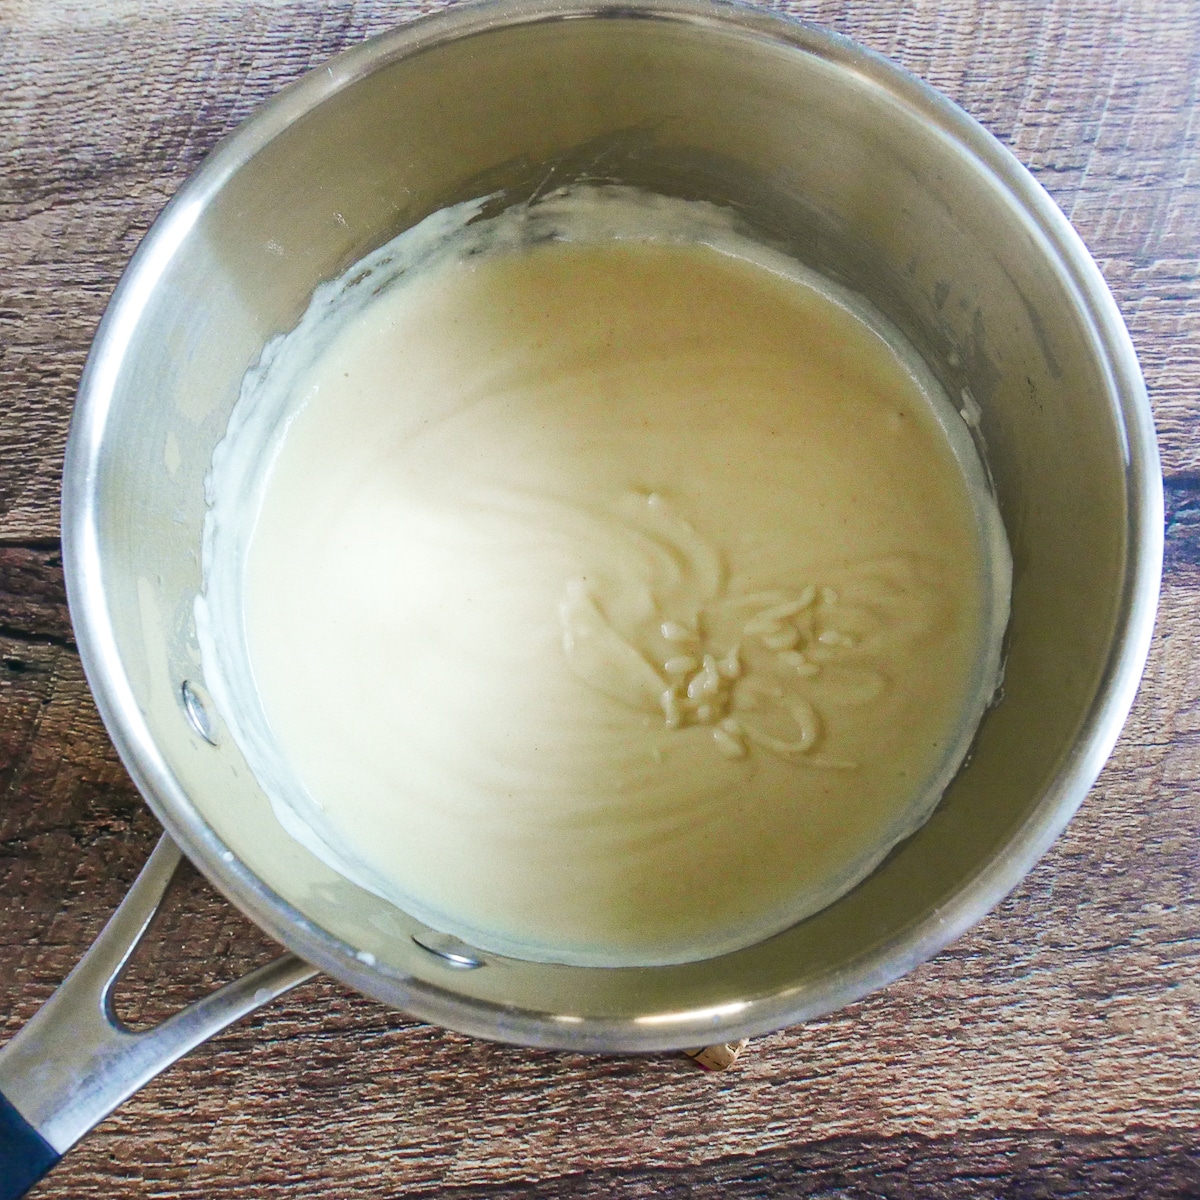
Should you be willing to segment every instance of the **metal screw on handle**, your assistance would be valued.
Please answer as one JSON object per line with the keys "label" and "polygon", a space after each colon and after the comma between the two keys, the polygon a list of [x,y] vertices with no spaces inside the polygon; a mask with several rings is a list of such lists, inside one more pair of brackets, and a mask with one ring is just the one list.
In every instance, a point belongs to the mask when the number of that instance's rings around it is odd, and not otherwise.
{"label": "metal screw on handle", "polygon": [[75,1143],[139,1088],[206,1039],[316,974],[316,968],[287,953],[195,1002],[148,1030],[136,1033],[121,1022],[112,1005],[115,986],[158,911],[181,862],[181,851],[165,833],[120,906],[70,975],[25,1026],[0,1051],[0,1200],[17,1200]]}

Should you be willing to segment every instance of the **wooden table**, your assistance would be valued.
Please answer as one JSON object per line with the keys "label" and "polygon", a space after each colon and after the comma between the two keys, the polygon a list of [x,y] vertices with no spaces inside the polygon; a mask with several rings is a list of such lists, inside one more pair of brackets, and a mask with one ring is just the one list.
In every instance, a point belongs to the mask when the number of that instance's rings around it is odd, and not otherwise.
{"label": "wooden table", "polygon": [[[871,1197],[1200,1195],[1200,807],[1200,285],[1200,6],[1193,0],[799,0],[779,7],[831,26],[897,59],[962,104],[1028,163],[1086,238],[1112,286],[1137,343],[1158,421],[1168,493],[1167,562],[1159,629],[1138,703],[1109,767],[1065,836],[1001,908],[941,956],[889,989],[830,1017],[756,1041],[729,1074],[705,1076],[683,1057],[603,1058],[496,1047],[418,1024],[320,979],[246,1021],[156,1080],[76,1149],[38,1191],[40,1197],[177,1197],[524,1196]],[[158,830],[113,753],[82,679],[65,606],[57,539],[59,465],[77,379],[96,323],[125,262],[158,210],[211,146],[275,90],[337,50],[433,6],[416,0],[0,0],[0,1005],[5,1037],[32,1014],[87,946],[144,861]],[[258,930],[197,881],[123,987],[123,1012],[147,1021],[271,953]]]}

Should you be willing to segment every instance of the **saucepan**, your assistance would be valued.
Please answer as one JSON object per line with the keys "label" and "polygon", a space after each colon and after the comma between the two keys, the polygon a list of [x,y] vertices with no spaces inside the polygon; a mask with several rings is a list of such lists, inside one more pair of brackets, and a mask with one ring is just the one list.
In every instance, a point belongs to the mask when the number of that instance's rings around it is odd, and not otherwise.
{"label": "saucepan", "polygon": [[[1161,571],[1162,493],[1153,423],[1132,345],[1100,273],[1061,212],[1011,154],[957,107],[895,65],[834,34],[754,9],[699,0],[644,0],[607,6],[567,0],[508,0],[457,7],[356,46],[287,88],[220,145],[163,211],[117,288],[88,361],[65,455],[62,536],[70,604],[81,656],[100,711],[124,762],[167,833],[122,908],[69,980],[0,1055],[0,1156],[9,1155],[0,1195],[12,1196],[135,1089],[199,1041],[318,970],[394,1008],[462,1033],[516,1044],[595,1052],[648,1052],[733,1041],[822,1015],[886,984],[937,952],[1009,893],[1063,828],[1097,776],[1131,704],[1149,645]],[[751,948],[688,965],[623,969],[558,966],[498,957],[442,935],[330,869],[283,830],[207,694],[194,625],[207,471],[244,377],[270,338],[296,325],[316,285],[440,207],[498,191],[517,202],[577,180],[614,182],[733,207],[766,241],[865,296],[911,340],[950,395],[975,412],[1013,553],[1014,583],[1002,697],[985,718],[969,760],[929,822],[832,907]],[[111,1010],[111,987],[155,909],[181,854],[290,953],[142,1034],[124,1029]]]}

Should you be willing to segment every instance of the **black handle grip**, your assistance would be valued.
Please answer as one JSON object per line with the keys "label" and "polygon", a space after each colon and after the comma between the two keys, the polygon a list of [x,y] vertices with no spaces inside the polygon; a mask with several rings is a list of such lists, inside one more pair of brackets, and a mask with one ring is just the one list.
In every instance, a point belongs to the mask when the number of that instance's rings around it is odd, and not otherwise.
{"label": "black handle grip", "polygon": [[60,1156],[1,1093],[0,1095],[0,1200],[18,1200],[59,1161]]}

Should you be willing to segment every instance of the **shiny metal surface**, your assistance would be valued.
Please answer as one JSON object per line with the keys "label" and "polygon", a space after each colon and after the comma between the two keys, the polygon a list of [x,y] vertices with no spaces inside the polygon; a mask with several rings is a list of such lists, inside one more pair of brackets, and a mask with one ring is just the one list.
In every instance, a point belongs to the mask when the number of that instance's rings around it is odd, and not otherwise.
{"label": "shiny metal surface", "polygon": [[[551,0],[459,7],[354,48],[287,89],[220,146],[162,213],[116,291],[88,361],[68,447],[63,490],[64,557],[78,644],[102,714],[125,763],[161,822],[211,881],[271,935],[344,983],[422,1018],[474,1035],[527,1044],[591,1050],[647,1051],[734,1040],[826,1013],[905,973],[979,919],[1018,882],[1066,824],[1102,767],[1130,707],[1149,645],[1162,563],[1162,494],[1153,424],[1131,343],[1100,273],[1054,203],[1008,152],[958,108],[892,64],[832,34],[755,10],[692,0],[655,0],[604,8]],[[437,934],[333,873],[283,832],[216,715],[209,745],[180,701],[183,680],[202,683],[191,612],[198,586],[204,475],[245,373],[269,338],[295,324],[314,287],[437,207],[495,190],[516,201],[578,178],[611,180],[736,206],[765,238],[860,291],[907,333],[953,396],[976,403],[1017,570],[1004,699],[986,719],[972,757],[932,820],[850,895],[791,930],[738,954],[682,967],[606,970],[539,965],[470,952],[485,965],[471,971],[421,947]]]}
{"label": "shiny metal surface", "polygon": [[151,1029],[137,1033],[124,1025],[114,1010],[113,991],[123,971],[155,917],[180,864],[181,854],[168,835],[164,835],[119,908],[75,969],[36,1014],[0,1051],[0,1095],[4,1095],[60,1155],[145,1083],[203,1041],[312,976],[315,969],[288,953],[197,1001]]}

